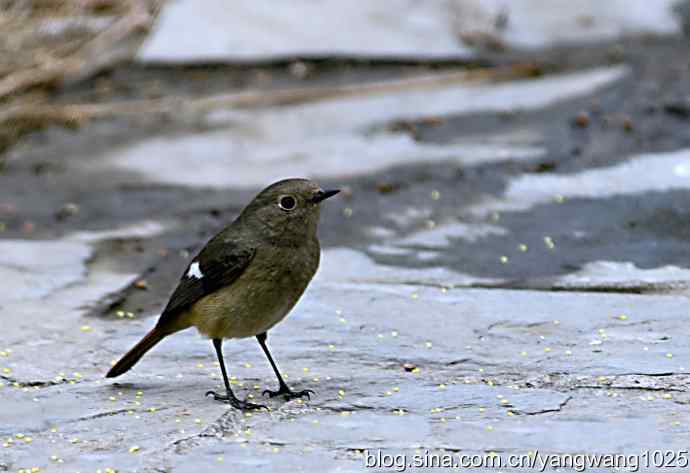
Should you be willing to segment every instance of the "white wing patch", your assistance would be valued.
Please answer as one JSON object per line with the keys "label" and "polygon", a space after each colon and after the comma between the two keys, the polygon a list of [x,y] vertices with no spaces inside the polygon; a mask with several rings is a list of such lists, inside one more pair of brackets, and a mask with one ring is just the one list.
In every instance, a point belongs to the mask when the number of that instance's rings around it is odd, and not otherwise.
{"label": "white wing patch", "polygon": [[200,279],[204,276],[200,268],[199,262],[193,262],[190,266],[188,271],[186,275],[187,277],[192,278]]}

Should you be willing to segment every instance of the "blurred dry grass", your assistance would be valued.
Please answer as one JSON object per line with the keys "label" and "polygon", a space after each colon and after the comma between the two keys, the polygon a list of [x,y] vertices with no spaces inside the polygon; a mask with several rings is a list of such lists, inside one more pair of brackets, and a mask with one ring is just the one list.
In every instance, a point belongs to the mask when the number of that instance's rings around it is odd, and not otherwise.
{"label": "blurred dry grass", "polygon": [[528,62],[468,70],[460,65],[454,70],[374,83],[297,88],[269,91],[258,89],[200,97],[164,95],[160,98],[123,101],[105,99],[91,103],[55,103],[51,91],[60,86],[88,78],[101,71],[112,69],[123,62],[131,60],[151,29],[165,0],[0,0],[0,161],[5,151],[25,134],[50,125],[76,127],[90,120],[117,116],[140,117],[154,114],[169,119],[197,119],[216,109],[276,106],[340,96],[375,94],[399,90],[432,88],[443,84],[473,81],[494,81],[541,75],[542,66]]}
{"label": "blurred dry grass", "polygon": [[[50,90],[61,84],[81,80],[132,57],[152,26],[163,0],[0,0],[0,126],[0,153],[27,130],[41,126],[41,117],[33,115],[29,120],[22,111],[24,107],[49,102]],[[47,121],[55,117],[45,117]]]}

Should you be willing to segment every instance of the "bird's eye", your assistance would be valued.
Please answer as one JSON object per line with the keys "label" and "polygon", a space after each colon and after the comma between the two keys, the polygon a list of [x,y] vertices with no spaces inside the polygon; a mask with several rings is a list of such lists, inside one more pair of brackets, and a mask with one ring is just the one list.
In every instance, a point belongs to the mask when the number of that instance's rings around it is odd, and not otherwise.
{"label": "bird's eye", "polygon": [[291,196],[287,195],[285,196],[281,196],[279,199],[278,205],[282,210],[289,211],[293,210],[296,207],[297,203],[295,198]]}

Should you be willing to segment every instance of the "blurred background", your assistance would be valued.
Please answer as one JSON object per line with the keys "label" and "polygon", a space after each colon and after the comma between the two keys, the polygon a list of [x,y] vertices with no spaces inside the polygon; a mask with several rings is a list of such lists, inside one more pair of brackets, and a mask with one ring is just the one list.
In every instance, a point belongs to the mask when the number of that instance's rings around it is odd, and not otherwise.
{"label": "blurred background", "polygon": [[[145,471],[184,471],[231,456],[246,466],[276,467],[281,462],[308,470],[334,464],[358,472],[360,450],[367,447],[526,451],[539,448],[556,452],[630,451],[687,444],[685,367],[686,301],[690,270],[690,6],[688,0],[419,0],[254,2],[235,0],[0,0],[0,280],[4,285],[0,300],[0,397],[0,436],[15,439],[0,451],[0,471],[71,466],[87,471],[110,465]],[[308,177],[345,192],[324,206],[321,229],[322,267],[304,302],[271,342],[291,379],[324,393],[309,406],[274,406],[279,414],[250,420],[203,401],[200,387],[218,382],[209,347],[192,332],[172,341],[121,384],[100,384],[105,367],[149,327],[193,254],[211,235],[227,224],[259,189],[284,177]],[[253,344],[228,344],[228,364],[250,392],[267,387],[269,373]],[[132,416],[146,420],[146,429],[131,429]],[[257,459],[257,452],[284,455]],[[319,421],[331,430],[312,430]]]}

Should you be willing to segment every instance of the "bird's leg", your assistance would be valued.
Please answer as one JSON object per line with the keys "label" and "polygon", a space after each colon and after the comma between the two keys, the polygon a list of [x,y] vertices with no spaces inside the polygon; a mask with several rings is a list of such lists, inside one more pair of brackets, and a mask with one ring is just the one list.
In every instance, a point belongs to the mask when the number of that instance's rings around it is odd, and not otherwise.
{"label": "bird's leg", "polygon": [[276,391],[267,390],[263,391],[263,395],[267,395],[272,398],[278,396],[284,396],[287,400],[291,399],[305,397],[310,400],[310,394],[315,394],[313,390],[292,391],[285,382],[282,377],[270,353],[266,344],[267,334],[263,333],[256,336],[256,337],[271,365],[273,370],[277,377],[279,384],[279,389]]}
{"label": "bird's leg", "polygon": [[224,396],[213,391],[207,391],[206,396],[211,395],[215,400],[227,403],[238,409],[245,410],[259,409],[266,408],[265,406],[240,400],[236,397],[230,387],[222,352],[222,339],[212,339],[219,362],[226,390],[226,394]]}

